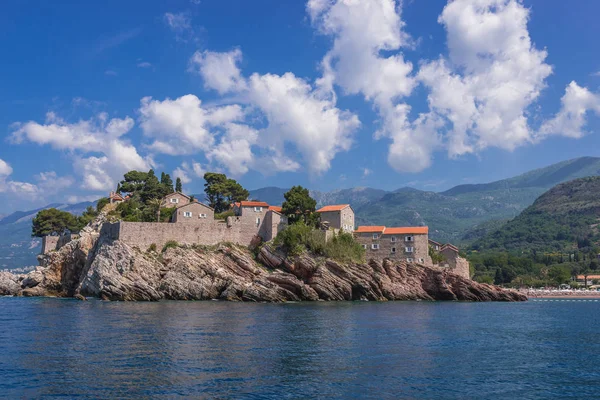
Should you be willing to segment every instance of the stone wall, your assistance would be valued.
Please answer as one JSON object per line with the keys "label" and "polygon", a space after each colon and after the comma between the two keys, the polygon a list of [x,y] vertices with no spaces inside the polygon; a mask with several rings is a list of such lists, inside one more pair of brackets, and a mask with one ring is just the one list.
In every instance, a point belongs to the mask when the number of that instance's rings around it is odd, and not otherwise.
{"label": "stone wall", "polygon": [[43,236],[42,241],[41,254],[45,254],[51,251],[57,250],[58,246],[59,236]]}
{"label": "stone wall", "polygon": [[63,235],[57,236],[43,236],[42,241],[41,254],[45,254],[51,251],[55,251],[61,248],[75,238],[73,234],[68,233]]}
{"label": "stone wall", "polygon": [[250,245],[258,235],[265,241],[273,239],[280,230],[284,229],[287,225],[277,213],[270,212],[236,217],[228,217],[226,221],[205,219],[199,220],[192,224],[135,222],[105,223],[100,234],[114,240],[120,240],[141,250],[146,250],[154,243],[159,250],[169,241],[175,241],[180,244],[214,245],[223,242],[230,242],[246,246]]}

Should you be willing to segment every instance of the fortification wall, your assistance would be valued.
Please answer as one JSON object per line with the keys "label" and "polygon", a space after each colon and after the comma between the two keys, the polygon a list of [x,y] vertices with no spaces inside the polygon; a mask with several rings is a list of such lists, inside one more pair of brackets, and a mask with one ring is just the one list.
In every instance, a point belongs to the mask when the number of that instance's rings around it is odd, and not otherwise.
{"label": "fortification wall", "polygon": [[45,254],[51,251],[55,251],[61,248],[72,240],[79,236],[73,237],[75,236],[69,233],[64,235],[56,236],[44,236],[42,239],[42,243],[41,254]]}
{"label": "fortification wall", "polygon": [[[234,217],[229,217],[227,221],[209,220],[196,224],[159,223],[137,222],[120,222],[116,239],[120,240],[129,245],[137,247],[141,250],[146,250],[150,245],[155,244],[159,250],[169,241],[175,241],[180,244],[214,245],[223,242],[230,242],[246,246],[250,245],[255,237],[260,233],[263,224],[258,225],[254,219],[246,219]],[[112,235],[112,230],[106,233]],[[114,236],[109,236],[114,239]]]}
{"label": "fortification wall", "polygon": [[45,236],[43,237],[42,238],[42,243],[41,254],[45,254],[51,251],[57,250],[58,246],[59,236]]}

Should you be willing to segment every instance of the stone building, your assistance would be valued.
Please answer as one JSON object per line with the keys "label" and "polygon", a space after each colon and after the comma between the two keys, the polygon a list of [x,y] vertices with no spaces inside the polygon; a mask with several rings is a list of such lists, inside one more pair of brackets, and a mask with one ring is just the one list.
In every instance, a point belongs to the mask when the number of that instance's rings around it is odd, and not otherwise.
{"label": "stone building", "polygon": [[124,199],[121,194],[111,191],[108,198],[109,198],[110,205],[111,204],[116,204],[120,203],[124,201]]}
{"label": "stone building", "polygon": [[359,226],[354,233],[356,240],[365,248],[367,259],[376,259],[380,260],[384,259],[401,260],[411,263],[418,263],[428,265],[432,265],[432,261],[429,255],[428,234],[428,227],[396,227],[374,226]]}
{"label": "stone building", "polygon": [[161,208],[175,208],[180,207],[191,202],[191,198],[183,193],[177,192],[173,192],[164,197],[161,204]]}
{"label": "stone building", "polygon": [[328,205],[321,208],[316,212],[319,213],[321,222],[326,224],[335,231],[354,232],[355,222],[355,216],[352,207],[348,204],[343,204],[341,205]]}
{"label": "stone building", "polygon": [[442,244],[433,240],[429,239],[429,246],[435,251],[440,251]]}
{"label": "stone building", "polygon": [[203,223],[207,220],[214,220],[214,210],[210,207],[204,204],[197,201],[193,201],[193,202],[185,204],[181,206],[177,207],[171,218],[171,222],[176,223],[192,223],[196,224],[199,223]]}

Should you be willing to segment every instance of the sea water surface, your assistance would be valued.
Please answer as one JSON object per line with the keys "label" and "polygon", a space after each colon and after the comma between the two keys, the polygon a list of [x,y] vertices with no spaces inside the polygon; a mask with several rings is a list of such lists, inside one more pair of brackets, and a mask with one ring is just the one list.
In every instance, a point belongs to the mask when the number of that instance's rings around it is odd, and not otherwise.
{"label": "sea water surface", "polygon": [[439,399],[531,399],[600,398],[600,301],[530,301],[526,303],[358,302],[336,303],[258,304],[215,302],[179,302],[133,303],[32,298],[0,298],[0,397],[7,398],[258,398],[286,399],[306,398]]}

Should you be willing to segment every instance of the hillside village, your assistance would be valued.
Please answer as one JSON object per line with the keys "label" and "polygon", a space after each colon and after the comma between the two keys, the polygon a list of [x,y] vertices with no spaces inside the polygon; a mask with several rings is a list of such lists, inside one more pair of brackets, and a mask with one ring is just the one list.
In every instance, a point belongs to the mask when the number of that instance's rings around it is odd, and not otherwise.
{"label": "hillside village", "polygon": [[[271,205],[262,201],[243,201],[235,202],[230,205],[230,215],[223,219],[215,219],[215,209],[183,193],[177,191],[162,197],[161,208],[173,209],[169,222],[130,222],[124,221],[108,222],[103,225],[101,234],[113,240],[120,240],[127,244],[144,250],[152,247],[161,248],[170,242],[189,245],[213,245],[224,242],[228,242],[245,246],[252,246],[274,240],[288,225],[288,216],[283,214],[281,206]],[[319,218],[320,232],[326,242],[339,233],[350,233],[363,248],[367,259],[402,261],[430,266],[436,265],[453,269],[458,273],[468,278],[469,274],[468,262],[460,257],[458,248],[450,244],[443,245],[428,238],[428,227],[355,226],[354,210],[350,204],[325,205],[316,211]],[[57,250],[76,237],[72,232],[61,235],[44,236],[42,243],[42,254]],[[128,201],[129,197],[112,191],[108,198],[111,208]],[[430,254],[438,254],[435,264]]]}

